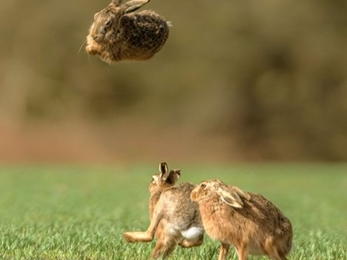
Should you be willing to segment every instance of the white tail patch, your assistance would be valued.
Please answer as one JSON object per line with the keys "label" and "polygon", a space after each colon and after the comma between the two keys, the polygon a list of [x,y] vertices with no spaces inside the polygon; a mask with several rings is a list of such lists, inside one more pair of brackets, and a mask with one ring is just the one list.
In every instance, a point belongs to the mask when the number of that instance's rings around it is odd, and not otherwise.
{"label": "white tail patch", "polygon": [[192,227],[186,230],[181,232],[182,236],[187,239],[189,240],[193,240],[196,239],[204,233],[204,229],[197,227]]}

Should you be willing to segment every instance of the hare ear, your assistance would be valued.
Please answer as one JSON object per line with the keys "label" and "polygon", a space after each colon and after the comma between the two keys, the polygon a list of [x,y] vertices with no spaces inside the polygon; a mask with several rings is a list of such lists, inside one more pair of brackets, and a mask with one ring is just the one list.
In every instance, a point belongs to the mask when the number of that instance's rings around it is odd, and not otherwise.
{"label": "hare ear", "polygon": [[243,203],[241,199],[238,194],[234,191],[230,189],[224,188],[226,187],[219,186],[217,190],[217,194],[221,196],[222,201],[231,206],[235,208],[241,208],[243,207]]}
{"label": "hare ear", "polygon": [[248,201],[249,201],[251,200],[251,196],[250,195],[239,188],[234,186],[229,186],[229,188],[230,188],[235,192],[241,197],[247,200]]}
{"label": "hare ear", "polygon": [[168,166],[166,162],[163,162],[159,164],[159,169],[161,176],[162,176],[168,172]]}
{"label": "hare ear", "polygon": [[175,184],[178,179],[179,179],[180,175],[180,170],[178,169],[174,169],[169,172],[167,177],[165,178],[165,182],[169,184]]}
{"label": "hare ear", "polygon": [[151,0],[132,0],[130,1],[125,3],[122,7],[122,8],[124,11],[124,13],[129,13],[135,11],[141,7],[149,2]]}
{"label": "hare ear", "polygon": [[120,6],[122,4],[122,0],[112,0],[111,3],[112,4],[114,4],[116,6]]}
{"label": "hare ear", "polygon": [[158,176],[157,175],[153,175],[152,178],[152,182],[158,183],[159,181],[158,180]]}

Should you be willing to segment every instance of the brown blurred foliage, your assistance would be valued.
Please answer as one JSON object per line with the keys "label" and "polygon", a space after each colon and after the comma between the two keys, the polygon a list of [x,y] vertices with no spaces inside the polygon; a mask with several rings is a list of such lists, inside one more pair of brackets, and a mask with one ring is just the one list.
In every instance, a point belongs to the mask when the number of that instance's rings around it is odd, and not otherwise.
{"label": "brown blurred foliage", "polygon": [[153,9],[172,22],[170,36],[164,48],[151,60],[144,62],[125,62],[109,66],[98,59],[85,53],[83,44],[94,13],[107,5],[108,1],[83,1],[1,0],[0,5],[0,50],[0,117],[2,121],[9,121],[20,124],[31,121],[43,121],[86,120],[99,123],[117,122],[118,118],[131,118],[135,123],[138,118],[156,126],[194,129],[197,134],[227,136],[235,145],[229,147],[249,159],[259,158],[273,160],[318,160],[341,161],[347,158],[347,2],[342,0],[275,0],[215,1],[199,0],[183,1],[153,0],[143,8]]}

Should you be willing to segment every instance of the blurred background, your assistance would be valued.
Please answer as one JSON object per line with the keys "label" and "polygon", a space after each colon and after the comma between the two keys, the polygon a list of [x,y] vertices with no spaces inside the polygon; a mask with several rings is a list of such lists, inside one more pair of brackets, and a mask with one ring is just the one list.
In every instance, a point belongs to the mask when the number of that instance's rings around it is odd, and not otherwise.
{"label": "blurred background", "polygon": [[347,2],[342,0],[273,0],[217,1],[197,0],[183,1],[153,0],[143,8],[154,10],[173,23],[168,41],[161,51],[148,62],[123,62],[111,65],[104,63],[97,57],[87,55],[84,50],[84,42],[95,13],[108,5],[109,1],[85,1],[1,0],[0,5],[0,111],[0,162],[100,162],[181,160],[199,162],[266,161],[347,161]]}

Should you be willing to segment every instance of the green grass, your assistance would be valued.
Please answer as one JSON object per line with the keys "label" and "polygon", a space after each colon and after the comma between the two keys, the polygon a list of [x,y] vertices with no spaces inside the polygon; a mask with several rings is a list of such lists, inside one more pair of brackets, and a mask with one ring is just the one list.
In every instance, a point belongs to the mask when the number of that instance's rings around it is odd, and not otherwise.
{"label": "green grass", "polygon": [[[156,165],[127,165],[116,167],[34,166],[0,166],[0,259],[143,259],[148,259],[154,246],[154,242],[129,244],[122,240],[122,233],[126,231],[145,230],[149,224],[147,203],[149,195],[147,189],[151,176],[158,169]],[[246,190],[261,193],[275,203],[291,220],[293,225],[295,247],[289,259],[307,259],[324,260],[347,259],[347,165],[324,164],[312,165],[274,165],[244,165],[224,166],[170,165],[183,171],[180,182],[188,181],[196,183],[209,178],[218,178]],[[170,259],[218,259],[219,244],[206,236],[204,245],[191,249],[176,249]],[[237,259],[233,251],[228,259]],[[266,259],[258,256],[249,259]]]}

